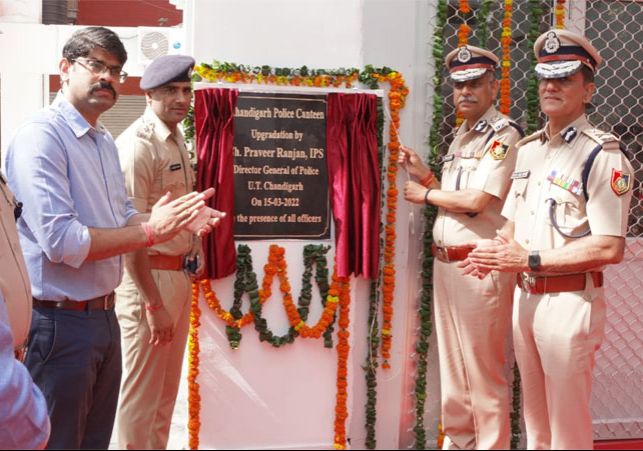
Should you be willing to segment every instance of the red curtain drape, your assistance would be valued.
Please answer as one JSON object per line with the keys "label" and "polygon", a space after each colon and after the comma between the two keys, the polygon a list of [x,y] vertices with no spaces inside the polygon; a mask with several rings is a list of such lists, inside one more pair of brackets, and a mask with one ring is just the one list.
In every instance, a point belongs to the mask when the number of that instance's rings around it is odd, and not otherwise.
{"label": "red curtain drape", "polygon": [[336,229],[338,276],[361,275],[366,278],[377,278],[380,243],[381,182],[378,155],[377,132],[377,96],[369,94],[349,94],[333,93],[328,95],[327,134],[327,142],[330,195]]}
{"label": "red curtain drape", "polygon": [[205,271],[203,276],[212,279],[219,279],[234,273],[236,269],[236,252],[234,240],[234,190],[233,167],[233,146],[235,133],[234,124],[234,111],[237,103],[238,91],[229,89],[204,89],[195,91],[195,121],[197,152],[197,189],[201,191],[213,186],[217,192],[209,201],[209,206],[227,214],[219,227],[203,239],[205,262]]}

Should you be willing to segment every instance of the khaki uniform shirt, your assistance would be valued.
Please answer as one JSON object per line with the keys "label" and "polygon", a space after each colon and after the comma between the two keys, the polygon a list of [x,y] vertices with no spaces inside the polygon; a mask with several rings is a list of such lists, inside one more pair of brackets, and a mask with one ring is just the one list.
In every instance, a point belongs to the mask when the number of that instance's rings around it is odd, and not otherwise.
{"label": "khaki uniform shirt", "polygon": [[[551,218],[562,232],[568,235],[579,235],[591,229],[591,235],[626,236],[629,208],[634,182],[634,172],[628,160],[619,149],[620,142],[614,136],[594,129],[584,114],[555,136],[548,136],[546,128],[518,143],[519,153],[515,171],[512,177],[513,183],[503,211],[504,216],[515,223],[515,239],[520,245],[529,250],[560,248],[574,239],[564,236],[556,230]],[[588,178],[587,186],[583,187],[582,172],[592,151],[602,145],[602,149],[597,155]],[[589,197],[585,199],[584,187]],[[556,203],[552,212],[552,200]]]}
{"label": "khaki uniform shirt", "polygon": [[506,116],[502,115],[492,106],[476,124],[473,128],[469,128],[466,120],[457,131],[448,153],[444,158],[442,173],[442,190],[450,191],[476,189],[495,196],[486,208],[475,216],[464,213],[452,213],[440,207],[433,229],[434,242],[441,247],[456,246],[465,242],[495,237],[496,231],[502,227],[505,221],[501,214],[504,198],[511,183],[510,176],[514,168],[516,157],[515,144],[522,138],[520,133]]}
{"label": "khaki uniform shirt", "polygon": [[[142,213],[151,212],[152,208],[165,193],[171,192],[173,200],[192,191],[195,181],[184,139],[180,131],[173,134],[164,122],[157,117],[151,109],[147,108],[143,115],[122,133],[116,141],[128,195],[136,209]],[[178,256],[187,253],[191,247],[191,232],[183,231],[170,241],[155,245],[149,249],[149,255],[161,255]]]}
{"label": "khaki uniform shirt", "polygon": [[5,300],[8,316],[14,339],[14,347],[17,348],[27,341],[31,321],[32,301],[31,288],[24,258],[22,252],[16,225],[15,212],[17,201],[7,185],[4,177],[0,172],[0,233],[0,290]]}

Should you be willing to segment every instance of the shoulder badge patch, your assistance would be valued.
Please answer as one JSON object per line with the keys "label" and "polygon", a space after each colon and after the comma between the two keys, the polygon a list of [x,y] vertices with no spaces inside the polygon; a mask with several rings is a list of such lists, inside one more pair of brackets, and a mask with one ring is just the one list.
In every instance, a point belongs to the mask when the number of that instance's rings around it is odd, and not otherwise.
{"label": "shoulder badge patch", "polygon": [[611,179],[611,186],[614,192],[619,196],[623,195],[629,191],[631,187],[631,175],[630,173],[613,169]]}
{"label": "shoulder badge patch", "polygon": [[491,155],[494,160],[504,160],[508,153],[510,147],[502,142],[497,140],[493,142],[493,143],[489,151]]}

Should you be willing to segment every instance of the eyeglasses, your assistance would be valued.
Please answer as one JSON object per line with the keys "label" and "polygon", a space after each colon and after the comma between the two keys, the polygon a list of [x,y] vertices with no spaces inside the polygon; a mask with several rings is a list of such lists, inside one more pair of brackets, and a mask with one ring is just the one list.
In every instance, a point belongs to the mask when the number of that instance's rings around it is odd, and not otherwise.
{"label": "eyeglasses", "polygon": [[84,58],[79,57],[71,60],[71,62],[77,62],[88,70],[95,75],[100,75],[104,74],[109,71],[110,75],[114,77],[118,77],[120,82],[121,83],[125,82],[128,76],[127,72],[122,71],[122,66],[108,66],[101,62],[97,60]]}

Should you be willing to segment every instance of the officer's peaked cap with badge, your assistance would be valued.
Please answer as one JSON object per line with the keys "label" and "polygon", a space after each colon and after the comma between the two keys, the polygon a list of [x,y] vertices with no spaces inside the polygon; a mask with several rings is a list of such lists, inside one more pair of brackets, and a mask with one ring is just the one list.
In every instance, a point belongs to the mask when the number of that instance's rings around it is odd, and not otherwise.
{"label": "officer's peaked cap with badge", "polygon": [[538,38],[534,46],[534,51],[538,61],[535,71],[538,78],[551,79],[568,77],[578,72],[585,66],[589,68],[594,72],[601,63],[602,59],[596,50],[585,37],[567,30],[555,29],[545,33]]}
{"label": "officer's peaked cap with badge", "polygon": [[446,58],[445,62],[450,72],[451,79],[455,82],[463,82],[480,78],[490,71],[494,72],[499,64],[500,60],[493,53],[481,48],[465,45],[449,53]]}
{"label": "officer's peaked cap with badge", "polygon": [[192,57],[183,55],[165,55],[154,60],[146,69],[140,81],[140,88],[145,91],[157,88],[172,82],[190,82],[193,69],[195,65],[195,61]]}

